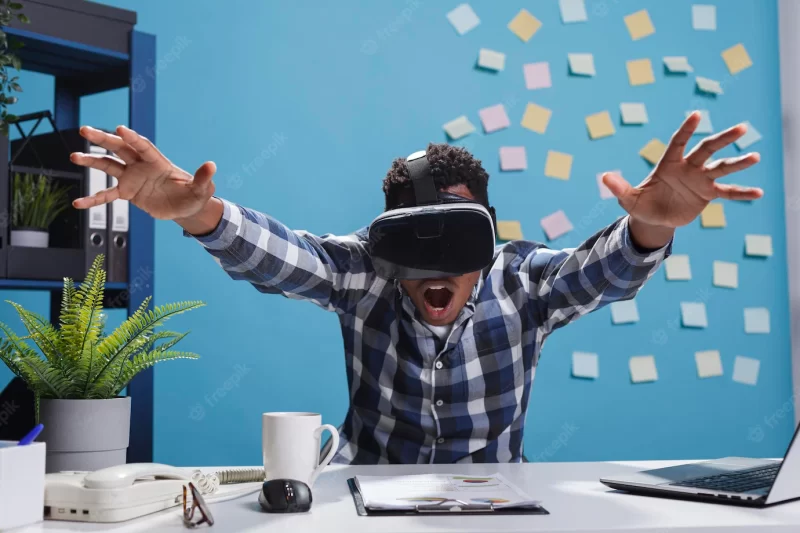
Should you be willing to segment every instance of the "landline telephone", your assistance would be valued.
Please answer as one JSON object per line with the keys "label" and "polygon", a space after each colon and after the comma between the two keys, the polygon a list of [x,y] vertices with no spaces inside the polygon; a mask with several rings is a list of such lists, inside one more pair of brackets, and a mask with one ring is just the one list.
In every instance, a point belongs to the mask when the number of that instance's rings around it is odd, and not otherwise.
{"label": "landline telephone", "polygon": [[[176,467],[154,463],[131,463],[90,472],[62,472],[45,475],[45,519],[87,522],[121,522],[177,506],[182,504],[182,486],[191,481],[209,503],[231,499],[260,491],[265,478],[263,468],[221,470],[211,473],[204,473],[197,469]],[[221,489],[220,485],[236,485]]]}

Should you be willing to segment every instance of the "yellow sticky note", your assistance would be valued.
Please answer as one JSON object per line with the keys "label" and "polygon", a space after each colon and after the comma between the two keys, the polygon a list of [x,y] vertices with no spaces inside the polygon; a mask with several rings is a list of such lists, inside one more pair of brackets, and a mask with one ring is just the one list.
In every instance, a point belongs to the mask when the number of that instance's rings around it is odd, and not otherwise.
{"label": "yellow sticky note", "polygon": [[538,133],[545,133],[551,117],[552,111],[548,109],[533,103],[528,103],[522,120],[521,125],[525,128]]}
{"label": "yellow sticky note", "polygon": [[652,139],[640,150],[639,154],[650,163],[654,165],[659,161],[666,149],[666,145],[658,139]]}
{"label": "yellow sticky note", "polygon": [[520,11],[508,25],[509,29],[522,40],[526,42],[538,31],[542,24],[538,19],[525,9],[521,9]]}
{"label": "yellow sticky note", "polygon": [[570,178],[571,167],[573,158],[571,155],[551,150],[548,153],[545,169],[545,176],[565,180]]}
{"label": "yellow sticky note", "polygon": [[722,228],[726,227],[726,221],[724,211],[724,205],[721,203],[709,203],[701,214],[701,225],[705,228]]}
{"label": "yellow sticky note", "polygon": [[743,44],[740,43],[722,52],[722,56],[731,74],[734,75],[752,66],[753,64],[751,59]]}
{"label": "yellow sticky note", "polygon": [[615,131],[610,115],[608,111],[604,111],[586,117],[586,123],[591,139],[597,139],[613,135]]}
{"label": "yellow sticky note", "polygon": [[623,18],[630,34],[632,40],[638,40],[653,34],[655,30],[647,10],[641,10]]}
{"label": "yellow sticky note", "polygon": [[522,240],[523,236],[520,221],[497,221],[497,228],[498,238],[505,241],[518,240]]}
{"label": "yellow sticky note", "polygon": [[651,84],[655,82],[654,75],[650,59],[627,60],[627,68],[630,84],[633,86]]}

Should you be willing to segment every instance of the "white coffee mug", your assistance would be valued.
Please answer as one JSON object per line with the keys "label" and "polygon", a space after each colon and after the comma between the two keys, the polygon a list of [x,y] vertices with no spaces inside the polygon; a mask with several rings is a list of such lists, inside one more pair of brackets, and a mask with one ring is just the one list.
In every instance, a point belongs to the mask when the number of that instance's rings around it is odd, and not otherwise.
{"label": "white coffee mug", "polygon": [[[338,449],[339,437],[337,429],[329,424],[321,425],[321,415],[316,413],[292,412],[275,412],[262,414],[262,447],[264,466],[267,480],[276,479],[292,479],[305,482],[311,487],[325,466],[329,464]],[[331,433],[332,445],[328,455],[320,462],[321,433],[326,430]]]}

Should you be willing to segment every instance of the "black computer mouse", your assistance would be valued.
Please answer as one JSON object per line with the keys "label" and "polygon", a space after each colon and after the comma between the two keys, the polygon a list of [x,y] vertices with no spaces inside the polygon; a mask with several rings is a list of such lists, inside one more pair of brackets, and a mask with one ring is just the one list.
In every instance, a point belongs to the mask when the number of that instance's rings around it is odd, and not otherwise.
{"label": "black computer mouse", "polygon": [[312,503],[312,494],[310,489],[306,483],[300,481],[288,479],[276,479],[265,482],[259,495],[259,502],[261,506],[266,512],[275,513],[288,513],[305,512],[309,511]]}

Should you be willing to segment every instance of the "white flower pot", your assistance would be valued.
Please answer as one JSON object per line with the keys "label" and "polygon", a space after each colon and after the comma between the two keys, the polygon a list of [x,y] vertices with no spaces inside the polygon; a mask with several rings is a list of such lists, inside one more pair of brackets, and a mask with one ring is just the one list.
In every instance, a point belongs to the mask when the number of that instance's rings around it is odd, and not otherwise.
{"label": "white flower pot", "polygon": [[49,233],[46,231],[30,229],[11,229],[10,242],[11,246],[43,248],[47,248],[49,243]]}

